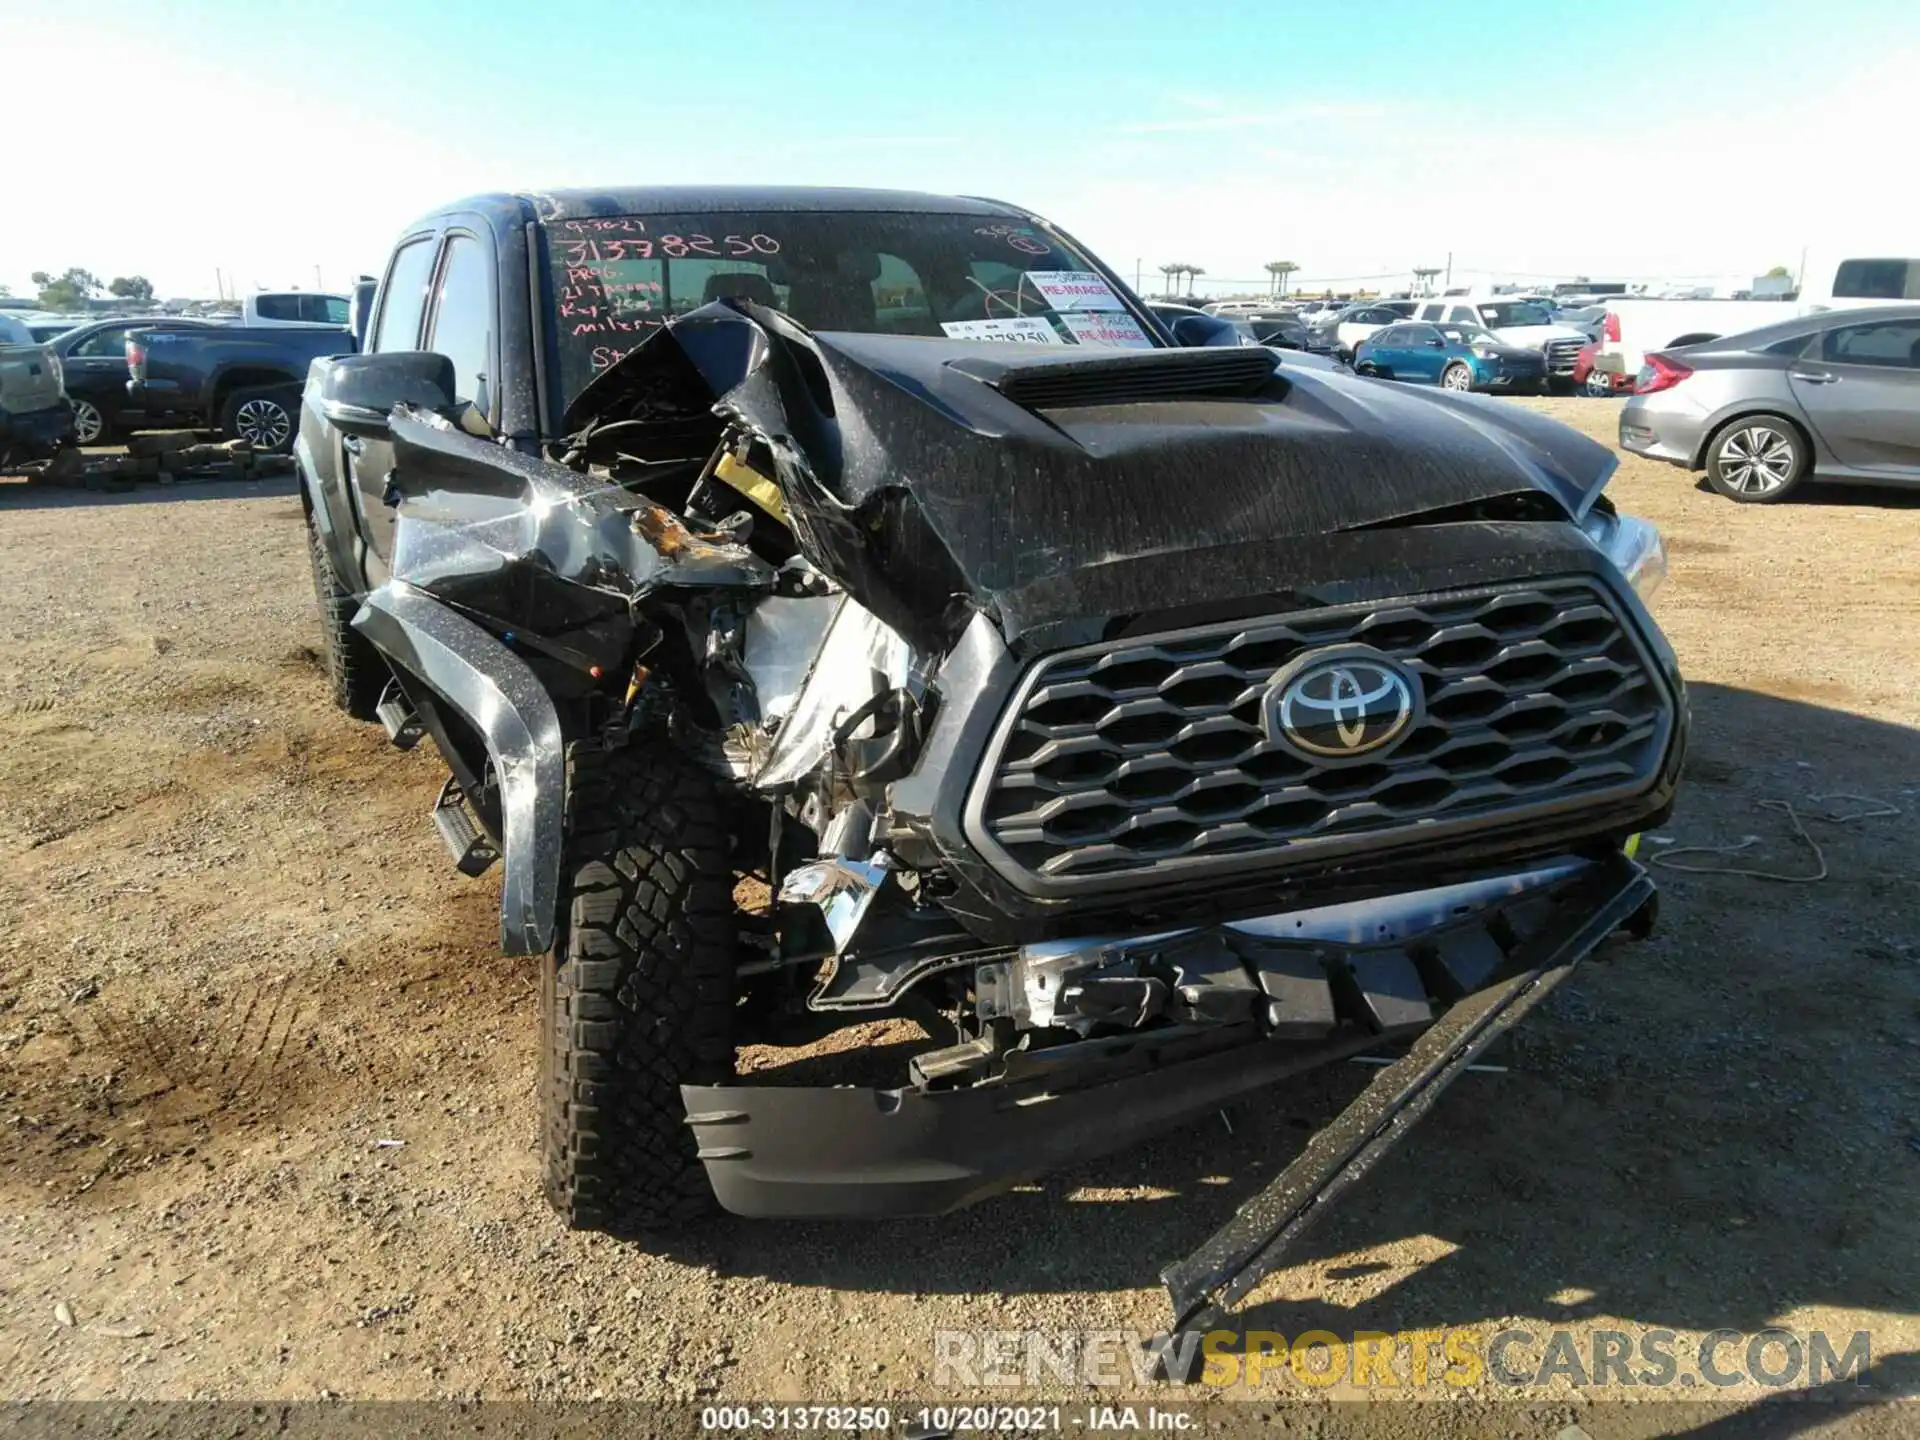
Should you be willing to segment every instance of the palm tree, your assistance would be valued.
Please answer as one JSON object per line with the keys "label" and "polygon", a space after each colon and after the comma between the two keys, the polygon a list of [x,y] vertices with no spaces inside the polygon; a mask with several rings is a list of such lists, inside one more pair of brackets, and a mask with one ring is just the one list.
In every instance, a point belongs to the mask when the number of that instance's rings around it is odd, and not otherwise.
{"label": "palm tree", "polygon": [[1266,262],[1264,268],[1270,275],[1270,294],[1276,297],[1285,297],[1287,277],[1300,268],[1296,263],[1289,260]]}
{"label": "palm tree", "polygon": [[1188,298],[1192,299],[1193,289],[1193,282],[1196,277],[1207,272],[1203,267],[1189,264],[1182,267],[1187,275],[1187,282],[1186,293]]}

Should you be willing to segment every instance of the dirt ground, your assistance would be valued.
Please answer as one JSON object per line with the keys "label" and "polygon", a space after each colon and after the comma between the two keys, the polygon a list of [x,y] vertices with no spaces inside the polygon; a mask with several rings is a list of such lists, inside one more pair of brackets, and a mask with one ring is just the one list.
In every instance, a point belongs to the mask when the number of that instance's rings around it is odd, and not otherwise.
{"label": "dirt ground", "polygon": [[[496,955],[496,881],[455,875],[426,818],[442,772],[328,708],[293,483],[178,486],[107,497],[0,482],[0,1392],[11,1398],[626,1397],[672,1401],[954,1398],[931,1381],[936,1329],[1158,1330],[1167,1318],[1155,1272],[1210,1232],[1368,1078],[1363,1066],[1340,1066],[1151,1146],[1085,1166],[948,1219],[877,1228],[728,1221],[654,1249],[561,1230],[539,1197],[533,1134],[535,961]],[[1473,1075],[1245,1307],[1245,1325],[1284,1332],[1529,1327],[1870,1331],[1877,1394],[1907,1386],[1920,1335],[1920,504],[1901,493],[1825,490],[1789,507],[1735,507],[1679,471],[1627,458],[1611,493],[1664,529],[1674,570],[1656,605],[1691,683],[1695,741],[1681,808],[1642,853],[1756,837],[1737,863],[1807,877],[1817,866],[1776,800],[1831,814],[1883,801],[1899,814],[1804,822],[1830,872],[1814,884],[1662,871],[1662,933],[1589,966],[1498,1056],[1506,1071]],[[1425,1431],[1555,1433],[1515,1422],[1492,1385],[1457,1395]],[[1518,400],[1611,442],[1618,401]],[[1597,1409],[1571,1391],[1554,1398],[1595,1437],[1674,1428]],[[1833,1414],[1846,1433],[1899,1433],[1898,1406]],[[1309,1393],[1297,1387],[1230,1394],[1221,1406]],[[1041,1390],[1078,1402],[1093,1392],[1049,1381]]]}

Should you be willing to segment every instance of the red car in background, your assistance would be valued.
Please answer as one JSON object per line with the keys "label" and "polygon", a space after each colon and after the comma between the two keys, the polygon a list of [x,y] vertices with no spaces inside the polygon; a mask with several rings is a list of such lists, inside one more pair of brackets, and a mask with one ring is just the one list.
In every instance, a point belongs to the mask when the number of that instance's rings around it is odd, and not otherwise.
{"label": "red car in background", "polygon": [[1635,376],[1616,375],[1594,369],[1599,342],[1592,342],[1582,347],[1577,354],[1573,377],[1574,384],[1586,394],[1602,396],[1633,391]]}

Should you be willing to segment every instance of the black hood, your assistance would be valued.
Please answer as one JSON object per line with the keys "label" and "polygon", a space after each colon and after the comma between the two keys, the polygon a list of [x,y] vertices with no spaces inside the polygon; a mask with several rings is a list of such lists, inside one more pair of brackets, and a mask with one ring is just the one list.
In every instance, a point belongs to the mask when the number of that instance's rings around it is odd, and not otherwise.
{"label": "black hood", "polygon": [[1616,464],[1611,451],[1556,423],[1500,402],[1409,389],[1285,362],[1265,347],[1112,351],[804,331],[773,310],[720,302],[686,316],[598,379],[569,409],[569,428],[659,409],[664,396],[711,395],[715,414],[742,424],[771,447],[797,540],[810,556],[881,617],[911,635],[946,629],[972,608],[994,615],[1008,633],[1087,617],[1081,597],[1152,610],[1174,589],[1185,603],[1210,603],[1281,589],[1287,551],[1315,538],[1398,525],[1474,520],[1578,518],[1592,503]]}

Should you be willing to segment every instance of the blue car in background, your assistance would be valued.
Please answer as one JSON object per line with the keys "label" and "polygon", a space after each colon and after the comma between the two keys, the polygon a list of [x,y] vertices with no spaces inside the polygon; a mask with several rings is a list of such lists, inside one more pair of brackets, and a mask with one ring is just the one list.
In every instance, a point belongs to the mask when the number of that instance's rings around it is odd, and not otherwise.
{"label": "blue car in background", "polygon": [[1544,389],[1549,382],[1543,350],[1503,345],[1487,329],[1466,323],[1408,323],[1389,326],[1362,340],[1355,351],[1354,367],[1359,374],[1403,381],[1434,384],[1449,390],[1530,391]]}

